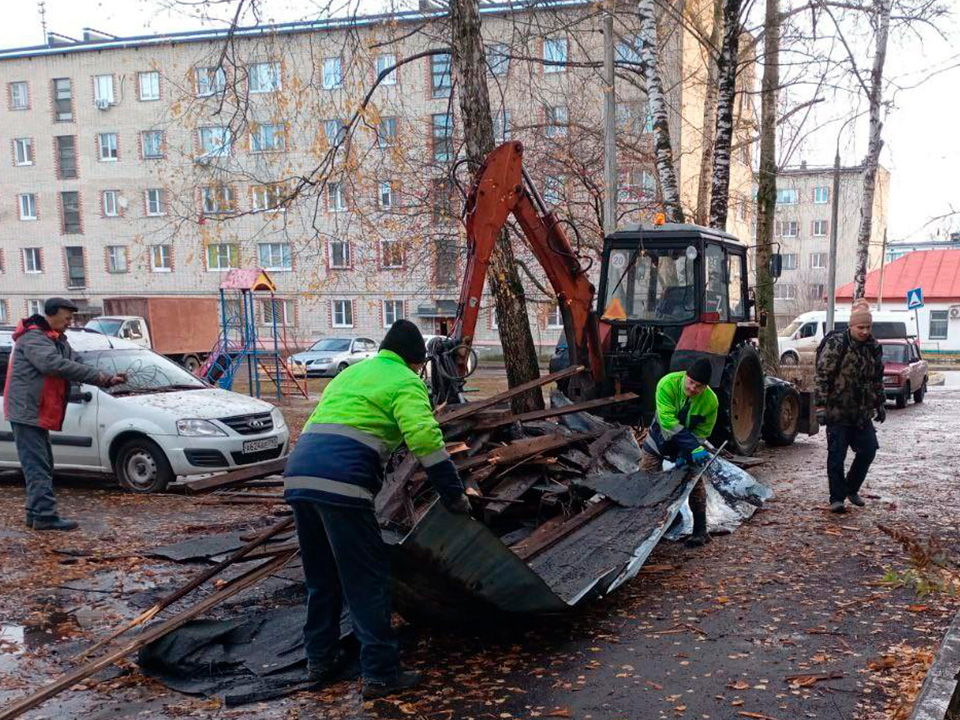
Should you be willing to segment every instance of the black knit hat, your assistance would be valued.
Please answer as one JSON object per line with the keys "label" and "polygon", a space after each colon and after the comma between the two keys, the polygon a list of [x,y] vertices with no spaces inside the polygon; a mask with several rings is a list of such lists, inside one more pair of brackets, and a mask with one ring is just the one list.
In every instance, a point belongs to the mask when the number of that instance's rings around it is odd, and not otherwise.
{"label": "black knit hat", "polygon": [[426,361],[426,345],[420,330],[413,322],[401,318],[393,323],[380,345],[380,349],[393,351],[409,364],[419,364]]}
{"label": "black knit hat", "polygon": [[709,385],[712,374],[712,366],[710,360],[706,358],[698,358],[687,371],[687,376],[693,380],[704,385]]}

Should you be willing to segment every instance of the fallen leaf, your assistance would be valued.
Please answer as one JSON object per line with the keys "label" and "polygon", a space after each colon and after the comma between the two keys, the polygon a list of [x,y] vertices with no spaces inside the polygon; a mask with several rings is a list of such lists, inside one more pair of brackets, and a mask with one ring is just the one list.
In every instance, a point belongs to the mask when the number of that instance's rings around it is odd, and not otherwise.
{"label": "fallen leaf", "polygon": [[736,690],[744,690],[749,689],[750,685],[746,681],[738,680],[737,682],[727,685],[728,688]]}

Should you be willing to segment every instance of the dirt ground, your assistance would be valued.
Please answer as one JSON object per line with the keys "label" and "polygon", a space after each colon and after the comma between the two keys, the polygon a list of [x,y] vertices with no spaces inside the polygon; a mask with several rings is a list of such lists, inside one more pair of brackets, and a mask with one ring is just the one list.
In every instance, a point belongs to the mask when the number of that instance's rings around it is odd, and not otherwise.
{"label": "dirt ground", "polygon": [[[901,720],[947,625],[960,606],[955,578],[960,533],[958,469],[949,458],[948,430],[960,423],[960,385],[932,388],[925,403],[890,412],[878,432],[881,448],[864,491],[869,506],[839,517],[826,513],[825,437],[801,438],[792,448],[758,451],[766,462],[752,471],[776,490],[776,499],[738,531],[694,552],[666,542],[657,547],[640,576],[614,595],[564,620],[525,622],[492,630],[441,630],[402,625],[403,661],[428,675],[424,688],[401,698],[362,705],[352,682],[259,705],[225,710],[217,701],[183,697],[140,675],[131,661],[27,713],[27,718],[260,718],[264,719],[394,717],[441,719],[562,717],[583,719],[650,718]],[[270,521],[273,505],[203,505],[194,497],[174,495],[139,497],[122,493],[108,483],[66,478],[57,489],[64,514],[82,521],[82,530],[67,534],[40,534],[23,529],[21,480],[12,474],[0,477],[0,708],[63,671],[80,641],[96,639],[199,569],[141,558],[137,553],[164,543],[225,528],[259,527]],[[302,401],[285,408],[291,426],[300,425],[314,403]],[[501,387],[502,377],[480,375],[475,384],[486,393]]]}

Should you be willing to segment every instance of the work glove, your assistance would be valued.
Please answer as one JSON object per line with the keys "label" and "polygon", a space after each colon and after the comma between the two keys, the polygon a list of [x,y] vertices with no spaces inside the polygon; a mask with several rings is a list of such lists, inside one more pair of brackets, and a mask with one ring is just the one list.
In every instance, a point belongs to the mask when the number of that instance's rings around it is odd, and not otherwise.
{"label": "work glove", "polygon": [[886,410],[884,404],[880,403],[877,407],[876,416],[876,421],[881,424],[885,422],[886,416]]}
{"label": "work glove", "polygon": [[691,454],[691,462],[696,465],[703,465],[707,463],[711,457],[709,452],[701,446],[694,450]]}
{"label": "work glove", "polygon": [[816,413],[816,418],[819,425],[826,425],[827,415],[825,408],[817,408]]}
{"label": "work glove", "polygon": [[452,513],[460,515],[470,515],[472,508],[466,494],[462,492],[456,495],[442,496],[441,501],[446,509]]}

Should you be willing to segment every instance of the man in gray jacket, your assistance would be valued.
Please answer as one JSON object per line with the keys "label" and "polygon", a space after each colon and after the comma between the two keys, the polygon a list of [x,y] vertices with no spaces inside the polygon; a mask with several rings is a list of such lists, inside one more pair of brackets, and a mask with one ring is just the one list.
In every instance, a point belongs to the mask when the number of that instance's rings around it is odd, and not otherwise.
{"label": "man in gray jacket", "polygon": [[72,530],[79,526],[77,522],[59,518],[52,485],[53,458],[49,432],[61,430],[68,401],[70,382],[84,383],[107,387],[125,382],[127,378],[121,374],[110,376],[75,360],[64,331],[70,326],[77,308],[71,301],[61,298],[51,298],[45,302],[43,315],[38,314],[22,320],[13,335],[15,346],[9,363],[4,394],[4,416],[11,424],[19,458],[26,483],[26,525],[36,530]]}

